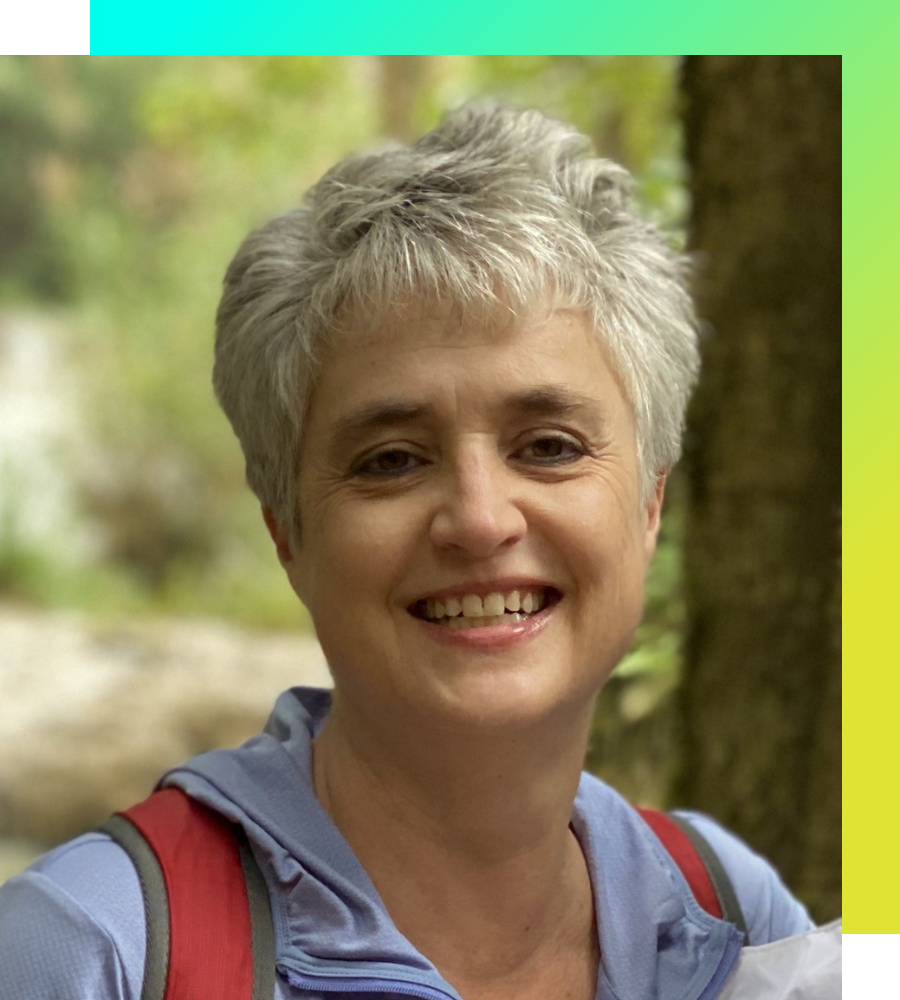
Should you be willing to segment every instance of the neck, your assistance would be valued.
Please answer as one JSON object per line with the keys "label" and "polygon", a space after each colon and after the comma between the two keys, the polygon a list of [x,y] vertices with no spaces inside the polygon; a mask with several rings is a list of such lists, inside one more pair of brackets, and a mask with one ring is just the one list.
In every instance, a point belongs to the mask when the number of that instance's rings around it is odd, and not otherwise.
{"label": "neck", "polygon": [[[527,728],[442,729],[432,721],[371,721],[371,713],[356,713],[337,696],[328,726],[315,741],[314,769],[316,793],[373,880],[397,927],[457,985],[526,975],[534,982],[533,967],[547,968],[541,957],[596,950],[590,882],[584,858],[569,825],[589,731],[592,706]],[[466,995],[480,995],[474,987]]]}

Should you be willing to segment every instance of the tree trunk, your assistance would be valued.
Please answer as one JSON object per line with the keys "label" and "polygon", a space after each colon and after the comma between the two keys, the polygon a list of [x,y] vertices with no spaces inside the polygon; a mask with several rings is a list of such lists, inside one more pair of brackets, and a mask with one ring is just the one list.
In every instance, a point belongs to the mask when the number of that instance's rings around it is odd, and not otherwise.
{"label": "tree trunk", "polygon": [[394,139],[410,141],[418,137],[422,124],[420,120],[423,96],[430,83],[435,57],[427,55],[378,55],[381,75],[381,91],[382,133]]}
{"label": "tree trunk", "polygon": [[683,76],[687,153],[691,174],[692,244],[700,263],[697,292],[700,315],[712,325],[704,344],[704,373],[690,412],[686,456],[690,495],[685,542],[688,625],[681,703],[685,749],[675,800],[715,815],[771,860],[819,920],[839,914],[841,869],[840,643],[835,641],[839,586],[841,429],[841,61],[831,56],[700,56],[687,58]]}

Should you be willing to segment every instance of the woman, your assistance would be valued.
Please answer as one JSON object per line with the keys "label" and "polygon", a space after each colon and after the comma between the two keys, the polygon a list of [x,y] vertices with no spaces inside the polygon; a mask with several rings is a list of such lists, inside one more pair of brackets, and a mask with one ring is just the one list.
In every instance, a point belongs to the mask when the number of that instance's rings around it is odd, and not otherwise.
{"label": "woman", "polygon": [[[742,938],[732,926],[701,911],[673,862],[640,816],[611,789],[581,772],[596,695],[626,651],[641,614],[645,574],[656,543],[666,474],[678,457],[684,408],[697,371],[696,329],[681,258],[628,209],[629,176],[610,162],[592,158],[581,135],[536,113],[468,107],[415,144],[343,161],[310,190],[302,206],[248,237],[229,268],[217,323],[215,388],[245,452],[248,476],[289,581],[309,610],[334,678],[334,695],[298,689],[281,696],[265,733],[238,750],[202,755],[163,779],[242,826],[266,881],[276,931],[277,998],[373,993],[501,1000],[715,997],[736,960]],[[126,854],[101,833],[57,849],[5,889],[0,994],[26,997],[140,997],[145,931],[138,878]],[[726,868],[745,913],[751,945],[807,931],[811,921],[766,863],[706,818],[693,817]]]}

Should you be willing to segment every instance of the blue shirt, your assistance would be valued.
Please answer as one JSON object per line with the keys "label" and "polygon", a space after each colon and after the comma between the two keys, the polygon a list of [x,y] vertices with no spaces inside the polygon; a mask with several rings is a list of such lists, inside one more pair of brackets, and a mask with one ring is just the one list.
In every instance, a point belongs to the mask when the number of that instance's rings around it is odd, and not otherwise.
{"label": "blue shirt", "polygon": [[[311,770],[312,739],[327,719],[331,692],[297,688],[281,695],[263,733],[236,749],[206,753],[167,774],[160,784],[177,786],[243,827],[267,882],[272,903],[278,973],[274,1000],[359,997],[360,986],[384,993],[459,1000],[459,995],[395,927],[367,874],[314,795]],[[584,773],[573,806],[572,825],[584,851],[592,882],[602,952],[596,1000],[714,1000],[736,961],[741,943],[737,929],[701,911],[677,867],[633,808],[603,782]],[[21,1000],[140,1000],[146,927],[140,885],[128,856],[105,835],[93,832],[54,849],[0,889],[0,997]],[[806,931],[813,926],[805,910],[787,891],[770,865],[705,816],[686,813],[714,848],[732,880],[746,918],[751,944],[763,944]]]}

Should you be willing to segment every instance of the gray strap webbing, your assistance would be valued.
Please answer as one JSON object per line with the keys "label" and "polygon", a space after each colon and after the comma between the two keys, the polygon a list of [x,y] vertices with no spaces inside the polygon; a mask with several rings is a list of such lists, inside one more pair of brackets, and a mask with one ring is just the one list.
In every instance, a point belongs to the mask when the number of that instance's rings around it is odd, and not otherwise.
{"label": "gray strap webbing", "polygon": [[275,985],[275,956],[274,937],[268,888],[245,837],[241,833],[239,840],[240,858],[246,885],[251,923],[251,944],[253,959],[253,987],[252,1000],[273,1000]]}
{"label": "gray strap webbing", "polygon": [[669,811],[669,816],[689,839],[705,866],[721,906],[724,920],[735,925],[743,936],[745,946],[750,942],[744,915],[731,881],[720,860],[711,846],[698,830],[685,818]]}
{"label": "gray strap webbing", "polygon": [[[168,976],[170,932],[168,897],[163,873],[155,854],[139,830],[125,816],[115,815],[98,828],[111,836],[129,855],[138,874],[145,906],[146,926],[146,953],[141,1000],[164,1000]],[[265,881],[242,832],[236,828],[241,865],[247,892],[251,925],[251,947],[253,963],[253,981],[252,1000],[273,1000],[275,987],[275,959],[274,936],[268,891]]]}
{"label": "gray strap webbing", "polygon": [[144,901],[146,918],[146,952],[141,1000],[163,1000],[166,988],[169,960],[169,944],[170,936],[168,899],[163,873],[155,854],[137,828],[123,816],[114,815],[101,826],[100,830],[109,834],[127,853],[135,866],[140,882]]}

